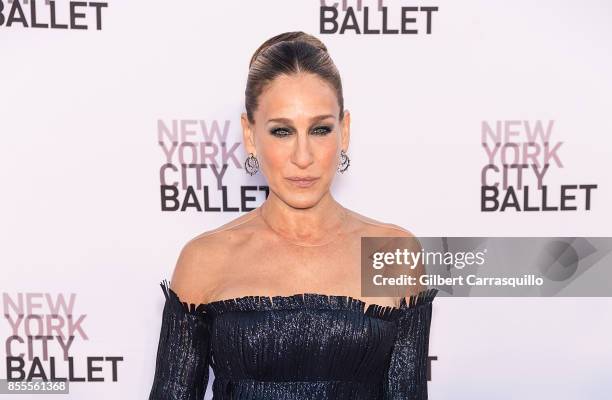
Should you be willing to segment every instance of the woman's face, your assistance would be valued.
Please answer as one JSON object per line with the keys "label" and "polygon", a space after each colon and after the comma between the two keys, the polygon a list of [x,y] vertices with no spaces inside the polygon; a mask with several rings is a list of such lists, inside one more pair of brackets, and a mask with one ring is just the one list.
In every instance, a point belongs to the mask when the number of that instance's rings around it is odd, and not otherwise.
{"label": "woman's face", "polygon": [[[334,91],[329,84],[317,76],[309,73],[301,73],[296,75],[281,75],[268,84],[258,99],[258,106],[253,115],[255,125],[250,125],[244,112],[241,119],[247,154],[251,152],[257,156],[261,172],[266,176],[271,191],[290,206],[297,208],[307,208],[313,206],[327,193],[336,174],[341,150],[348,150],[350,115],[346,109],[342,122],[339,118],[339,104]],[[307,185],[291,179],[306,177],[315,179]]]}

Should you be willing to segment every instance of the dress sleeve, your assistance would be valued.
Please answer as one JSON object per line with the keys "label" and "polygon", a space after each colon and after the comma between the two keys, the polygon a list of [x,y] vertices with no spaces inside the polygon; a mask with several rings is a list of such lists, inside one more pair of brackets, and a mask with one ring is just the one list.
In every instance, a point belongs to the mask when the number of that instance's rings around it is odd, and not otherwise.
{"label": "dress sleeve", "polygon": [[397,333],[391,356],[389,367],[385,378],[384,393],[384,400],[425,400],[429,397],[427,393],[429,338],[433,299],[437,295],[438,289],[433,288],[424,290],[410,297],[407,302],[405,298],[401,298],[399,318],[397,320]]}
{"label": "dress sleeve", "polygon": [[197,306],[181,301],[176,293],[170,288],[165,280],[160,284],[166,298],[163,310],[161,328],[156,359],[154,379],[148,400],[202,400],[207,387],[209,375],[209,349],[210,337],[208,317],[201,304]]}

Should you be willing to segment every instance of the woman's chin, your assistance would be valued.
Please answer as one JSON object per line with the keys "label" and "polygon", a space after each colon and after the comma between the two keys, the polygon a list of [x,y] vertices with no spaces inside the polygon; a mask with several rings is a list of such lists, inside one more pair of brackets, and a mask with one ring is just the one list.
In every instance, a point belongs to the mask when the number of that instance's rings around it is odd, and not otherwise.
{"label": "woman's chin", "polygon": [[318,191],[310,191],[312,192],[298,193],[288,193],[285,198],[287,204],[294,208],[303,209],[313,207],[317,203],[320,198]]}

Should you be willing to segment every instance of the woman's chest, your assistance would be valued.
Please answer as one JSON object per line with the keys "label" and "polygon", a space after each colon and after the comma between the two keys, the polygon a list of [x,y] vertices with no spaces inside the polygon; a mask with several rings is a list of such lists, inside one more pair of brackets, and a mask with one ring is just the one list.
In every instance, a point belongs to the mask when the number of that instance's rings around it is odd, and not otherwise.
{"label": "woman's chest", "polygon": [[397,306],[395,297],[362,297],[362,265],[363,259],[361,242],[363,235],[354,232],[327,245],[309,247],[295,246],[265,237],[259,238],[255,235],[228,243],[220,270],[222,271],[210,286],[208,299],[232,299],[245,296],[287,296],[304,293],[328,294],[349,296],[362,300],[366,305],[375,304],[383,306]]}
{"label": "woman's chest", "polygon": [[211,343],[215,372],[230,376],[264,380],[283,379],[368,380],[379,380],[388,363],[396,332],[396,327],[392,314],[385,314],[373,308],[364,309],[362,305],[354,299],[337,296],[328,297],[313,294],[302,297],[277,297],[274,305],[262,299],[242,298],[235,301],[212,304],[214,317],[211,326]]}
{"label": "woman's chest", "polygon": [[223,266],[224,274],[223,281],[218,282],[215,298],[232,298],[250,294],[267,295],[288,295],[298,293],[332,293],[359,296],[361,285],[361,262],[359,240],[352,239],[339,242],[329,246],[307,247],[299,247],[273,243],[257,242],[244,244],[228,250]]}

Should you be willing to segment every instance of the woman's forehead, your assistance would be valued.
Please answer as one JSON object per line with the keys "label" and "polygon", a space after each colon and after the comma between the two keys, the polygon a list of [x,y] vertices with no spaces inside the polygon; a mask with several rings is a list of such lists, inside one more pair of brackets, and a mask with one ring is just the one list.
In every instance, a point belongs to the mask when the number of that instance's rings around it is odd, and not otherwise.
{"label": "woman's forehead", "polygon": [[296,76],[278,76],[262,93],[259,99],[258,112],[266,121],[271,118],[285,118],[293,120],[302,120],[307,121],[316,116],[328,114],[336,115],[338,111],[338,103],[335,93],[329,85],[321,79],[310,74],[303,74]]}

